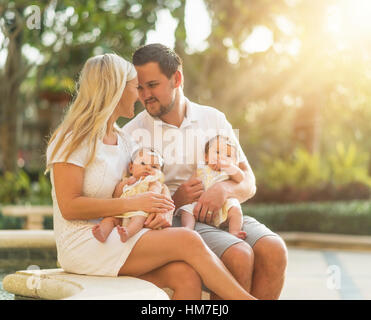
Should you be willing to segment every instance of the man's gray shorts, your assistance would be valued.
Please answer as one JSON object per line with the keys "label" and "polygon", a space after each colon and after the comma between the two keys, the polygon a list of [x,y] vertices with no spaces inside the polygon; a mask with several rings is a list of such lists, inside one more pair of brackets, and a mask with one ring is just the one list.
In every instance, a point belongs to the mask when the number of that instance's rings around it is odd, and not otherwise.
{"label": "man's gray shorts", "polygon": [[[229,233],[227,229],[223,230],[203,223],[196,222],[195,226],[195,230],[200,234],[203,239],[212,251],[220,258],[224,252],[226,250],[231,246],[241,242],[246,241],[252,248],[258,240],[263,237],[268,236],[279,236],[273,232],[263,224],[258,222],[256,219],[248,216],[244,216],[244,220],[242,230],[246,232],[247,236],[245,240],[240,239]],[[181,221],[180,216],[174,216],[172,227],[181,227]]]}

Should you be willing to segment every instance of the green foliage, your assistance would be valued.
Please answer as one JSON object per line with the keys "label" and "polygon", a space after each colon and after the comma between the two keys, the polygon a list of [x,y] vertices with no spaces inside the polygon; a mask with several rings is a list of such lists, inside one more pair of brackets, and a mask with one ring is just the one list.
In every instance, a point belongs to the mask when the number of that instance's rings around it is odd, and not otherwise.
{"label": "green foliage", "polygon": [[23,170],[19,170],[19,171],[15,173],[7,172],[6,171],[2,178],[0,175],[0,186],[1,184],[0,193],[0,203],[5,204],[18,204],[21,199],[28,198],[30,194],[31,188],[31,182],[29,177]]}
{"label": "green foliage", "polygon": [[24,219],[19,217],[15,217],[3,216],[0,208],[0,230],[3,229],[9,230],[10,229],[22,229],[24,223]]}
{"label": "green foliage", "polygon": [[266,225],[274,231],[295,231],[308,232],[331,233],[361,235],[371,235],[371,201],[351,201],[349,202],[336,202],[310,203],[270,205],[243,205],[243,210],[244,214],[255,218],[260,222]]}
{"label": "green foliage", "polygon": [[43,90],[54,92],[65,92],[72,93],[74,90],[75,84],[72,78],[68,77],[64,77],[52,76],[49,75],[42,79],[40,86],[40,89]]}
{"label": "green foliage", "polygon": [[2,176],[0,176],[0,203],[4,205],[7,204],[51,204],[51,185],[49,179],[41,173],[40,173],[37,181],[32,182],[26,171],[20,170],[15,173],[7,172]]}
{"label": "green foliage", "polygon": [[289,187],[301,190],[308,189],[320,189],[329,184],[338,187],[353,183],[362,183],[371,188],[371,178],[368,173],[368,164],[369,158],[368,153],[357,150],[356,146],[351,143],[347,149],[340,141],[336,146],[334,152],[324,156],[321,158],[318,153],[312,154],[302,148],[297,148],[291,157],[281,159],[265,154],[261,154],[261,164],[256,171],[257,184],[276,191],[284,188]]}
{"label": "green foliage", "polygon": [[[1,205],[19,205],[23,204],[40,205],[49,205],[52,203],[51,194],[51,184],[49,179],[41,173],[39,173],[37,181],[32,181],[29,175],[24,170],[20,170],[15,173],[7,172],[0,177],[0,229],[21,229],[24,223],[24,218],[3,216],[1,212]],[[44,220],[44,229],[52,229],[53,225],[53,221],[51,217],[46,217]]]}
{"label": "green foliage", "polygon": [[293,155],[287,159],[280,159],[264,154],[261,156],[262,162],[261,169],[256,171],[257,180],[259,184],[263,184],[269,188],[277,190],[287,186],[294,186],[301,189],[313,187],[317,187],[324,184],[328,180],[329,174],[329,170],[325,167],[323,165],[318,154],[312,154],[301,148],[295,150]]}
{"label": "green foliage", "polygon": [[344,185],[348,183],[355,182],[361,182],[371,187],[371,178],[368,173],[369,154],[366,152],[361,150],[357,150],[356,144],[351,143],[347,149],[342,142],[336,143],[335,153],[329,155],[328,160],[329,165],[331,169],[330,177],[332,182],[336,185]]}
{"label": "green foliage", "polygon": [[1,167],[4,171],[15,172],[18,150],[20,146],[18,131],[22,122],[20,117],[25,117],[26,106],[30,104],[40,105],[40,95],[45,97],[43,90],[48,89],[50,101],[57,101],[60,95],[54,95],[52,91],[63,92],[71,92],[72,79],[77,80],[78,74],[86,60],[92,56],[109,52],[114,52],[130,60],[133,50],[146,42],[148,31],[155,28],[158,10],[164,9],[175,10],[186,5],[184,1],[163,1],[143,0],[139,2],[134,0],[100,1],[87,0],[45,1],[5,0],[0,3],[0,28],[4,39],[0,44],[0,49],[5,55],[5,63],[0,68],[0,111],[0,129],[8,132],[0,134],[1,151],[6,157]]}

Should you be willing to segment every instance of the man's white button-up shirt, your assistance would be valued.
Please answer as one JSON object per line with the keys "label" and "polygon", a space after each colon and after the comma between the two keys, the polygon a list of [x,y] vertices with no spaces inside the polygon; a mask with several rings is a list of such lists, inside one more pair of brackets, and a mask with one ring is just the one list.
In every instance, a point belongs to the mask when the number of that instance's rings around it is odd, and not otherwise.
{"label": "man's white button-up shirt", "polygon": [[197,164],[201,164],[205,163],[205,155],[204,151],[206,142],[213,137],[219,134],[228,137],[237,145],[239,162],[245,162],[249,168],[247,159],[238,141],[238,130],[233,130],[231,125],[227,120],[224,114],[218,110],[214,108],[197,104],[186,99],[186,115],[182,123],[179,128],[175,126],[162,121],[161,119],[153,117],[145,110],[140,113],[122,128],[123,132],[131,136],[140,146],[153,148],[161,154],[164,160],[163,172],[165,176],[165,183],[169,188],[172,195],[181,184],[188,180],[197,168]]}

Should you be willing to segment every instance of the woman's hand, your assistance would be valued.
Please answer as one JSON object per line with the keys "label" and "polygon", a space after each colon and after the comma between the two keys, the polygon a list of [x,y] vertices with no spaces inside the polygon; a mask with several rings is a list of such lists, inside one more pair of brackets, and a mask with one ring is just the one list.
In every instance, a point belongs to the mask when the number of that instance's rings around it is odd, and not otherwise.
{"label": "woman's hand", "polygon": [[130,201],[130,211],[144,211],[150,214],[152,213],[157,214],[166,213],[175,209],[173,201],[169,196],[162,194],[151,191],[125,198]]}
{"label": "woman's hand", "polygon": [[[145,227],[153,229],[159,229],[169,227],[172,225],[172,221],[174,209],[171,210],[165,213],[156,213],[158,214],[153,213],[148,216],[144,224]],[[161,193],[169,198],[171,198],[171,194],[168,188],[165,184],[163,184]]]}

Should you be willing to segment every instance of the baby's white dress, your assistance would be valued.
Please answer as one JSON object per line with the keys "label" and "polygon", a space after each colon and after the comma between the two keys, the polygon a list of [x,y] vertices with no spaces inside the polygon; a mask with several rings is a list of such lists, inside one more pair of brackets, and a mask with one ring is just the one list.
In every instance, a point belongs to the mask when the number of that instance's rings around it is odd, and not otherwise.
{"label": "baby's white dress", "polygon": [[[60,156],[64,148],[71,140],[67,137],[62,146],[51,162],[50,158],[55,145],[55,139],[47,150],[47,166],[50,170],[50,176],[52,187],[54,234],[56,239],[58,261],[62,268],[67,272],[90,275],[107,276],[116,276],[126,260],[138,239],[149,229],[144,228],[123,244],[116,229],[111,232],[106,241],[102,243],[93,236],[92,229],[101,219],[91,220],[65,220],[61,214],[56,197],[52,164],[66,161]],[[89,166],[85,167],[90,155],[90,149],[86,139],[70,156],[66,162],[85,168],[82,195],[87,197],[102,198],[111,198],[116,185],[126,173],[135,144],[130,137],[124,136],[121,132],[118,136],[118,145],[108,145],[98,140],[95,159]]]}

